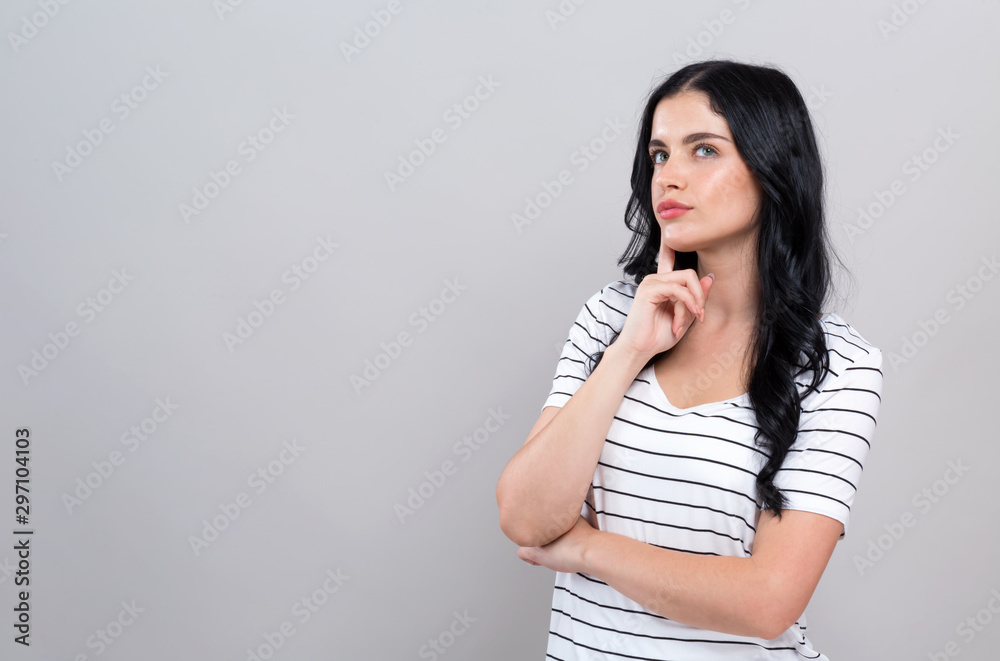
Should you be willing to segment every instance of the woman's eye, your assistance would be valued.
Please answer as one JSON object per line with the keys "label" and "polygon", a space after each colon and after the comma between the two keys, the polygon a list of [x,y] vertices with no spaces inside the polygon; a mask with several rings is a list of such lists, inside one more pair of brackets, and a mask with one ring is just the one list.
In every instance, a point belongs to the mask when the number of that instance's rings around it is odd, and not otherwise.
{"label": "woman's eye", "polygon": [[[718,154],[717,150],[710,145],[702,144],[696,147],[694,151],[698,156],[710,157]],[[650,154],[650,159],[653,164],[665,163],[668,158],[668,155],[662,151],[655,151]]]}

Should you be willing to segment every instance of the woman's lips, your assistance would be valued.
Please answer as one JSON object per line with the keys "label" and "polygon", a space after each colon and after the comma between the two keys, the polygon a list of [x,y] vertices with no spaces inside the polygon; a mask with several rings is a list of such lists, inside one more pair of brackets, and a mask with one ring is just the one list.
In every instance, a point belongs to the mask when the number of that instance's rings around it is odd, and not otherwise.
{"label": "woman's lips", "polygon": [[690,209],[679,207],[671,207],[665,209],[661,211],[660,215],[662,219],[670,219],[675,218],[682,215]]}
{"label": "woman's lips", "polygon": [[692,208],[691,207],[671,198],[662,201],[657,206],[657,211],[661,218],[666,219],[674,218],[681,215]]}

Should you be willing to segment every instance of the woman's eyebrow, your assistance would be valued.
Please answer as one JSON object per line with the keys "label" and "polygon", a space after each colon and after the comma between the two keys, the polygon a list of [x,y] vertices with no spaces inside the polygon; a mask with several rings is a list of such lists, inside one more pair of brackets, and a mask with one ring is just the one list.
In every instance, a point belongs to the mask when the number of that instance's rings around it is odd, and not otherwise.
{"label": "woman's eyebrow", "polygon": [[[702,140],[715,139],[731,142],[728,138],[707,132],[700,132],[688,135],[683,141],[683,144],[688,144]],[[657,139],[652,139],[649,144],[649,148],[656,147],[666,147],[666,144]]]}

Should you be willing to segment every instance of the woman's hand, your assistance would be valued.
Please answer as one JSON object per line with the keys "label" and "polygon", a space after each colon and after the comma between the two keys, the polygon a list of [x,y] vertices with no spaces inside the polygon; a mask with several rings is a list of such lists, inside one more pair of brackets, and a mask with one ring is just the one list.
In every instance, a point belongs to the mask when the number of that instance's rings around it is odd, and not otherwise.
{"label": "woman's hand", "polygon": [[694,269],[673,272],[675,251],[661,242],[657,273],[645,276],[635,292],[634,299],[621,332],[615,343],[646,359],[674,347],[697,316],[704,323],[704,306],[714,278],[706,276],[699,280]]}
{"label": "woman's hand", "polygon": [[583,570],[583,553],[591,536],[598,532],[584,517],[580,515],[574,527],[555,540],[544,546],[538,547],[520,547],[517,552],[519,558],[533,565],[541,565],[553,570],[566,573],[573,573]]}

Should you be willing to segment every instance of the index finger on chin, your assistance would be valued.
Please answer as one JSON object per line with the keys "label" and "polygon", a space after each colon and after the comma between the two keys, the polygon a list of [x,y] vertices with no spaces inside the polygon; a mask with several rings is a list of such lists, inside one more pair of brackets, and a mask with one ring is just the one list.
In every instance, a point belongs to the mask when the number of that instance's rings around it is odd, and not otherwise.
{"label": "index finger on chin", "polygon": [[658,274],[670,273],[673,269],[675,258],[675,251],[668,246],[661,240],[658,260],[657,273]]}

